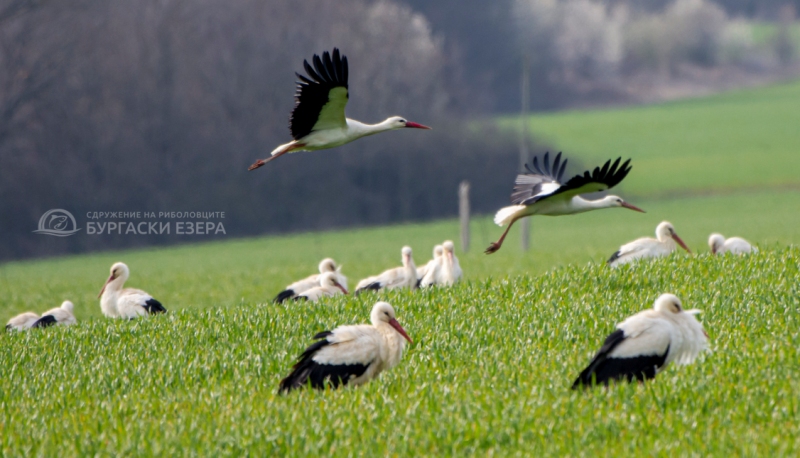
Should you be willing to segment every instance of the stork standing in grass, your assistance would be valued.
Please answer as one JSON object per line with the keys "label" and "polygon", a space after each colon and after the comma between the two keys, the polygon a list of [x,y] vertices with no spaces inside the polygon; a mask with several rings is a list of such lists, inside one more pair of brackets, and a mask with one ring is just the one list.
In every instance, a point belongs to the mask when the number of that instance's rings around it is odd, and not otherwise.
{"label": "stork standing in grass", "polygon": [[402,266],[390,269],[385,271],[379,275],[365,278],[360,281],[356,287],[356,295],[365,290],[408,288],[413,289],[417,287],[417,270],[412,257],[412,249],[408,246],[404,246],[401,251],[402,257]]}
{"label": "stork standing in grass", "polygon": [[441,267],[439,271],[438,284],[446,286],[451,286],[460,280],[463,274],[459,261],[454,252],[454,246],[453,242],[448,240],[443,243],[443,247],[444,253],[442,259]]}
{"label": "stork standing in grass", "polygon": [[629,165],[630,159],[620,165],[621,158],[617,158],[615,162],[607,161],[602,168],[596,167],[592,173],[588,171],[581,175],[576,175],[564,183],[562,179],[567,163],[567,158],[561,163],[561,152],[556,155],[551,168],[549,153],[545,153],[542,163],[543,167],[539,167],[538,158],[534,157],[532,170],[526,163],[526,168],[530,173],[517,175],[514,190],[511,196],[512,205],[499,210],[494,219],[497,226],[508,226],[500,238],[485,250],[485,254],[491,254],[499,250],[513,223],[522,218],[535,215],[557,216],[575,214],[599,209],[621,207],[641,212],[645,212],[615,195],[609,195],[597,200],[589,200],[582,198],[580,194],[604,191],[614,187],[624,179],[631,169]]}
{"label": "stork standing in grass", "polygon": [[607,262],[611,267],[616,267],[620,265],[628,263],[638,259],[659,257],[668,255],[677,249],[676,243],[691,254],[691,251],[677,234],[672,224],[666,221],[662,221],[656,228],[656,239],[644,237],[624,245],[609,258]]}
{"label": "stork standing in grass", "polygon": [[301,294],[310,289],[321,286],[320,278],[322,274],[329,273],[335,273],[336,282],[346,290],[347,288],[347,278],[341,272],[341,266],[337,266],[335,262],[332,258],[324,258],[318,266],[319,274],[314,274],[301,280],[295,282],[289,285],[274,298],[272,302],[280,303],[288,299],[293,298]]}
{"label": "stork standing in grass", "polygon": [[40,317],[38,314],[31,312],[25,312],[11,318],[8,322],[6,326],[6,330],[14,330],[21,331],[29,329],[38,321]]}
{"label": "stork standing in grass", "polygon": [[324,297],[331,297],[341,293],[342,294],[348,294],[348,291],[337,280],[335,272],[327,272],[320,275],[319,281],[321,285],[309,289],[293,298],[295,301],[300,300],[315,302]]}
{"label": "stork standing in grass", "polygon": [[74,315],[74,304],[70,301],[64,301],[60,307],[49,310],[43,313],[40,319],[33,323],[32,328],[40,328],[55,325],[61,325],[66,326],[76,324],[77,321]]}
{"label": "stork standing in grass", "polygon": [[132,319],[146,315],[167,312],[160,302],[142,290],[123,287],[130,274],[128,266],[121,262],[117,262],[110,268],[110,275],[99,294],[101,309],[105,316],[113,318],[123,318]]}
{"label": "stork standing in grass", "polygon": [[404,339],[411,343],[411,339],[396,318],[395,311],[389,303],[377,302],[371,312],[371,325],[360,325],[340,326],[331,331],[324,331],[315,335],[313,339],[322,339],[308,347],[302,354],[290,374],[280,382],[280,392],[287,392],[311,384],[312,388],[323,389],[328,385],[333,389],[343,385],[360,385],[377,377],[382,371],[390,369],[400,362],[405,344]]}
{"label": "stork standing in grass", "polygon": [[315,54],[313,58],[313,67],[304,59],[304,66],[307,76],[296,74],[299,79],[295,96],[296,104],[290,118],[290,129],[293,140],[274,149],[270,157],[256,161],[248,170],[253,170],[284,154],[302,151],[312,151],[337,147],[369,135],[402,128],[430,129],[430,127],[415,123],[398,116],[391,117],[380,123],[372,125],[346,118],[345,107],[349,99],[348,84],[348,60],[335,48],[331,56],[326,50],[321,58]]}
{"label": "stork standing in grass", "polygon": [[731,237],[726,240],[722,234],[716,233],[712,233],[709,238],[708,243],[713,255],[729,253],[734,254],[748,254],[756,250],[747,240],[739,237]]}
{"label": "stork standing in grass", "polygon": [[617,325],[617,329],[607,337],[603,345],[586,368],[581,373],[572,385],[573,389],[599,384],[607,385],[614,380],[627,381],[652,379],[671,362],[681,365],[693,362],[700,353],[707,348],[708,335],[695,317],[699,310],[683,310],[680,299],[672,294],[662,294],[655,302],[653,309],[643,311],[634,315]]}

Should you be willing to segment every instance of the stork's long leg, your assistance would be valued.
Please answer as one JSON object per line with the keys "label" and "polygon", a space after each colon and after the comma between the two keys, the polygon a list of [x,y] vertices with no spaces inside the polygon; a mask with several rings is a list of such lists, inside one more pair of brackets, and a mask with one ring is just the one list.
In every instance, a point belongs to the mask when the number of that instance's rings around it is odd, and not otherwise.
{"label": "stork's long leg", "polygon": [[497,242],[492,242],[489,247],[485,250],[485,254],[491,254],[497,251],[501,248],[503,242],[509,231],[514,223],[519,218],[517,217],[512,220]]}
{"label": "stork's long leg", "polygon": [[252,171],[281,156],[292,151],[299,149],[304,147],[305,145],[301,143],[293,143],[295,144],[290,144],[283,150],[265,159],[259,159],[248,168],[248,171]]}

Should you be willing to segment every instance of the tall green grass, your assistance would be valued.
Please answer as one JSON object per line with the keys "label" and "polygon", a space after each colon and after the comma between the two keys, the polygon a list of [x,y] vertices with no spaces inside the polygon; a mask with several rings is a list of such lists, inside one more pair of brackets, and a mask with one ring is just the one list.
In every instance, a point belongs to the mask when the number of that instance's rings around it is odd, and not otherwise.
{"label": "tall green grass", "polygon": [[[75,326],[12,334],[0,337],[0,452],[4,455],[261,455],[502,455],[712,455],[787,456],[799,454],[800,324],[799,249],[765,249],[749,257],[675,256],[616,270],[597,264],[557,268],[544,275],[471,280],[451,289],[334,298],[321,303],[276,305],[247,303],[240,306],[182,310],[134,322],[88,319]],[[664,291],[677,293],[688,307],[704,309],[700,318],[710,335],[712,350],[691,366],[670,367],[651,382],[574,393],[568,387],[618,321],[647,307]],[[330,392],[298,392],[286,397],[277,394],[277,384],[315,332],[341,324],[367,322],[370,307],[378,297],[394,303],[400,320],[415,341],[399,366],[364,387]],[[178,278],[168,278],[164,287],[177,292],[184,287]]]}

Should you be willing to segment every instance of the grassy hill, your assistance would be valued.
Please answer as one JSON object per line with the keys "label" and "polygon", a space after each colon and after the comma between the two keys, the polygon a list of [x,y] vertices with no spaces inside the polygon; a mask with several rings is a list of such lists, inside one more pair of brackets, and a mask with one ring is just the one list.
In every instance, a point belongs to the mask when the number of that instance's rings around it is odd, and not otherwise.
{"label": "grassy hill", "polygon": [[[449,290],[391,292],[379,295],[395,305],[400,320],[415,341],[399,366],[363,388],[336,392],[303,392],[281,397],[276,392],[277,384],[314,333],[338,324],[365,322],[376,296],[340,297],[318,304],[270,305],[247,303],[240,306],[182,310],[137,322],[90,320],[73,327],[6,335],[0,339],[0,431],[0,450],[3,455],[92,455],[97,454],[238,456],[244,453],[267,455],[499,455],[635,455],[644,450],[653,455],[797,455],[800,451],[798,439],[800,374],[798,248],[762,251],[749,257],[674,256],[657,262],[614,270],[597,265],[563,267],[537,277],[522,275],[496,280],[474,280]],[[700,318],[710,334],[712,350],[691,366],[672,366],[647,385],[623,385],[583,393],[568,390],[570,384],[617,322],[647,307],[665,290],[679,294],[686,306],[704,309]]]}

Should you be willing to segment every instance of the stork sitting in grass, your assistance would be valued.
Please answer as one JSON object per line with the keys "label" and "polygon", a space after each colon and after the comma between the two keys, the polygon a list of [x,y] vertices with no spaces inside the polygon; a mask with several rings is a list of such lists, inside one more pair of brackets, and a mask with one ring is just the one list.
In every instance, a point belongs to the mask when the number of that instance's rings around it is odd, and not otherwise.
{"label": "stork sitting in grass", "polygon": [[708,335],[695,317],[700,311],[695,309],[683,310],[681,300],[673,294],[662,294],[655,302],[653,309],[639,312],[617,325],[617,329],[609,335],[590,363],[581,373],[572,385],[573,389],[599,384],[607,385],[612,381],[642,381],[653,378],[668,365],[672,362],[679,364],[690,364],[707,347]]}
{"label": "stork sitting in grass", "polygon": [[310,384],[313,388],[323,389],[327,386],[334,388],[345,385],[360,385],[377,377],[382,371],[390,369],[399,363],[404,349],[404,339],[411,343],[411,339],[397,320],[393,307],[387,302],[377,302],[371,312],[371,325],[360,325],[340,326],[331,331],[323,331],[314,336],[318,341],[307,348],[300,356],[291,373],[280,382],[280,392],[287,392]]}

